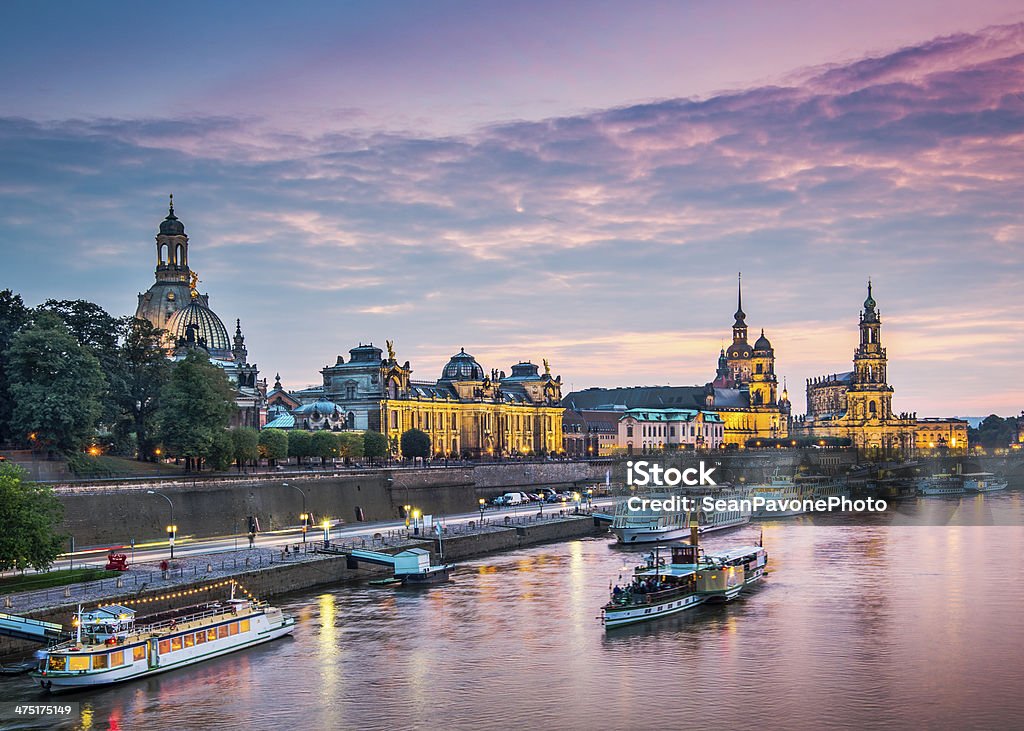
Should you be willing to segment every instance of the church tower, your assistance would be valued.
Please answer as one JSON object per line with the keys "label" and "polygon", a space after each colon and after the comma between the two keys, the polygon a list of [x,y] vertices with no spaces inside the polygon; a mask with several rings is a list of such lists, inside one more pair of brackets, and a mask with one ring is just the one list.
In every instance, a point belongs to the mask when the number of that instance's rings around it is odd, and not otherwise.
{"label": "church tower", "polygon": [[733,341],[726,353],[729,370],[731,371],[734,387],[739,387],[750,383],[752,367],[751,361],[752,350],[747,341],[747,325],[745,321],[745,314],[742,308],[742,289],[741,274],[738,274],[738,286],[737,309],[734,315],[734,322],[732,327]]}
{"label": "church tower", "polygon": [[872,295],[872,283],[868,280],[868,295],[864,303],[864,309],[861,313],[859,326],[860,342],[854,354],[852,381],[847,396],[848,411],[854,419],[879,420],[887,420],[892,416],[891,403],[893,388],[887,384],[886,367],[887,363],[886,350],[882,347],[880,335],[881,319]]}
{"label": "church tower", "polygon": [[765,335],[762,328],[760,336],[754,345],[753,353],[750,361],[752,369],[749,386],[750,392],[750,403],[752,407],[775,406],[777,395],[777,379],[774,369],[774,352],[770,342]]}
{"label": "church tower", "polygon": [[170,198],[168,215],[160,224],[156,240],[156,259],[155,282],[146,293],[139,293],[136,317],[149,320],[157,328],[166,329],[168,321],[175,312],[188,306],[193,298],[193,289],[191,285],[192,273],[188,265],[188,239],[182,222],[174,215],[173,194]]}

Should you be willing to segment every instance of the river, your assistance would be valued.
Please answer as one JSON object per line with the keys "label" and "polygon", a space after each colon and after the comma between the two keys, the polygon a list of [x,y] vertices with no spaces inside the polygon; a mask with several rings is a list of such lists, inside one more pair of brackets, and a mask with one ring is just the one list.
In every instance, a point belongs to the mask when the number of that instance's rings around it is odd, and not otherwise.
{"label": "river", "polygon": [[[1014,490],[982,497],[919,499],[900,508],[907,514],[941,523],[973,522],[980,515],[995,525],[894,525],[880,517],[875,524],[853,525],[839,517],[803,517],[759,523],[705,538],[708,549],[756,542],[761,536],[770,555],[769,574],[760,586],[727,606],[703,606],[684,614],[606,633],[597,617],[610,585],[640,560],[641,551],[617,549],[605,538],[574,540],[461,563],[451,584],[416,590],[346,586],[282,598],[275,602],[299,617],[294,636],[193,667],[102,691],[53,698],[81,702],[82,717],[60,729],[422,729],[453,728],[667,729],[688,727],[879,728],[997,728],[1020,724],[1024,714],[1024,666],[1019,659],[1024,636],[1024,585],[1020,563],[1024,553],[1024,493]],[[45,700],[24,678],[0,681],[4,700]]]}

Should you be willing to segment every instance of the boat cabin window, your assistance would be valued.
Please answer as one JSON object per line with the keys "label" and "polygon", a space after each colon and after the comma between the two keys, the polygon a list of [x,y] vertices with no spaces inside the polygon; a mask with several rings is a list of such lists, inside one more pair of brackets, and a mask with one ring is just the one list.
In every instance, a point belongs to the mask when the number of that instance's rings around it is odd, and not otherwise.
{"label": "boat cabin window", "polygon": [[229,626],[229,635],[238,635],[238,622],[232,622]]}
{"label": "boat cabin window", "polygon": [[250,631],[250,620],[246,619],[245,620],[241,620],[239,624],[241,632],[246,632]]}
{"label": "boat cabin window", "polygon": [[55,671],[63,671],[67,669],[67,657],[63,655],[50,655],[48,663],[48,670]]}
{"label": "boat cabin window", "polygon": [[145,660],[146,656],[146,645],[138,645],[133,648],[133,661]]}
{"label": "boat cabin window", "polygon": [[99,669],[106,669],[108,666],[108,658],[107,654],[98,654],[93,656],[92,661],[92,666],[94,670]]}
{"label": "boat cabin window", "polygon": [[89,670],[90,664],[88,655],[73,655],[68,657],[68,665],[67,669],[70,671],[78,671]]}
{"label": "boat cabin window", "polygon": [[159,652],[161,655],[170,652],[170,640],[159,640]]}
{"label": "boat cabin window", "polygon": [[207,641],[213,641],[217,639],[218,634],[216,629],[211,628],[206,631],[206,637]]}
{"label": "boat cabin window", "polygon": [[125,664],[124,650],[110,653],[110,659],[109,661],[110,667],[117,667]]}
{"label": "boat cabin window", "polygon": [[172,638],[171,639],[171,651],[177,651],[182,649],[182,636],[177,636]]}
{"label": "boat cabin window", "polygon": [[207,640],[207,631],[200,631],[195,634],[195,644],[204,644]]}
{"label": "boat cabin window", "polygon": [[195,643],[195,638],[194,634],[190,633],[184,636],[184,645],[187,649],[187,647],[193,647]]}
{"label": "boat cabin window", "polygon": [[217,634],[218,638],[224,638],[228,636],[228,625],[222,625],[217,628]]}

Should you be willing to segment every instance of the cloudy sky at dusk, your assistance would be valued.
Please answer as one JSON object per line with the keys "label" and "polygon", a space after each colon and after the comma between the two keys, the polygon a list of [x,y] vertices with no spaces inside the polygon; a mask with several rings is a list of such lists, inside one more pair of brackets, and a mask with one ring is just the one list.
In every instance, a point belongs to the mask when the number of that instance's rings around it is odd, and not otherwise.
{"label": "cloudy sky at dusk", "polygon": [[875,281],[897,410],[915,410],[922,416],[1016,414],[1024,405],[1019,373],[1024,354],[1024,12],[1016,2],[968,2],[754,3],[341,3],[265,4],[7,3],[0,59],[0,282],[34,305],[50,297],[92,299],[116,315],[134,312],[137,294],[152,284],[156,231],[170,191],[191,240],[190,261],[222,320],[242,319],[251,360],[292,388],[316,383],[319,369],[360,342],[395,339],[399,360],[411,360],[415,377],[435,379],[448,356],[463,346],[488,369],[546,357],[568,385],[696,384],[713,379],[718,349],[729,337],[737,271],[744,271],[744,305],[754,338],[764,326],[799,413],[805,377],[849,369],[867,277]]}

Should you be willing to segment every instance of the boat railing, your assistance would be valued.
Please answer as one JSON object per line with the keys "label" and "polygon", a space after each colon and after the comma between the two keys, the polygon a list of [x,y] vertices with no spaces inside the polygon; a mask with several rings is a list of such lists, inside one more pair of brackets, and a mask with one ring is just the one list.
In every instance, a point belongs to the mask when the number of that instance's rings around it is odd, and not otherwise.
{"label": "boat railing", "polygon": [[628,589],[617,596],[612,598],[612,604],[623,605],[641,605],[662,603],[670,600],[678,596],[690,594],[691,590],[689,586],[681,586],[655,591],[649,591],[645,593],[639,593]]}
{"label": "boat railing", "polygon": [[175,629],[183,625],[212,618],[223,615],[237,615],[232,606],[227,604],[211,607],[201,612],[191,614],[172,618],[141,626],[136,630],[137,634],[154,633],[166,629]]}

